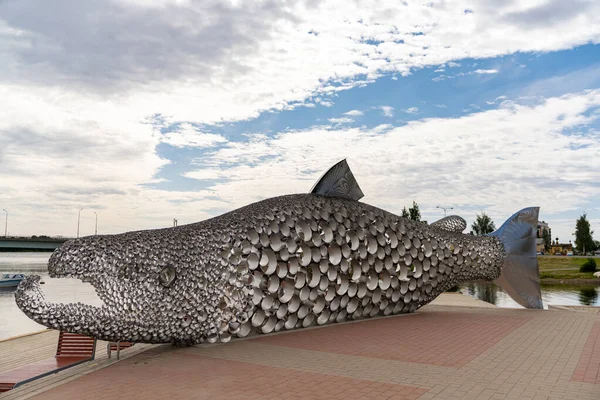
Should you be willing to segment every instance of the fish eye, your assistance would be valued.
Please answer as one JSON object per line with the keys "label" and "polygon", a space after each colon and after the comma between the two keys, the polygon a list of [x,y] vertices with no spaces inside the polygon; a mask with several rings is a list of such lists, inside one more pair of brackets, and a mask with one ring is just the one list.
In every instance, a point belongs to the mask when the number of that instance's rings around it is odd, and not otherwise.
{"label": "fish eye", "polygon": [[169,266],[164,268],[160,271],[160,272],[158,277],[161,284],[165,287],[169,287],[172,285],[176,278],[176,272],[175,268]]}

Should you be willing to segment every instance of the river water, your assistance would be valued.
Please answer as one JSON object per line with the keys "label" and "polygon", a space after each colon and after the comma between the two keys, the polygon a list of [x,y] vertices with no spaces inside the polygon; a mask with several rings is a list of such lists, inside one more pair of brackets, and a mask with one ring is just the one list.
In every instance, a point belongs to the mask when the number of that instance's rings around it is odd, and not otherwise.
{"label": "river water", "polygon": [[[580,284],[576,285],[554,284],[542,284],[541,287],[543,303],[546,309],[548,304],[557,305],[575,305],[600,306],[600,285],[594,285]],[[461,284],[459,290],[463,293],[498,306],[508,308],[518,308],[522,307],[513,300],[498,286],[492,283],[484,282]]]}
{"label": "river water", "polygon": [[[7,272],[41,275],[43,283],[42,288],[47,300],[51,302],[60,302],[65,303],[80,302],[101,307],[102,303],[97,296],[94,289],[91,285],[75,279],[50,279],[47,272],[47,263],[51,253],[47,252],[0,252],[0,274]],[[14,300],[15,288],[0,288],[0,340],[10,337],[45,329],[45,327],[34,322],[18,309]]]}
{"label": "river water", "polygon": [[[43,291],[48,301],[65,303],[80,302],[101,307],[102,303],[97,296],[92,286],[75,279],[52,279],[48,277],[47,268],[47,263],[51,253],[41,252],[0,252],[0,274],[6,272],[42,275]],[[14,301],[15,288],[0,288],[0,340],[14,336],[37,331],[44,329],[44,327],[32,321],[19,310]],[[545,304],[562,305],[587,305],[600,306],[600,285],[542,285],[542,296]],[[502,307],[521,307],[497,286],[491,283],[470,283],[461,285],[460,289],[463,293]]]}

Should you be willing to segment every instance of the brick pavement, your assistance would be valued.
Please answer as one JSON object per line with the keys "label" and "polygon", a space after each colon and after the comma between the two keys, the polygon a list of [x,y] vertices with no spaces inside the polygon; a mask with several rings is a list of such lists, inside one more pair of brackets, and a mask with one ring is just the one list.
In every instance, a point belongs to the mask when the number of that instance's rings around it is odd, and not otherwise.
{"label": "brick pavement", "polygon": [[592,330],[589,335],[585,345],[583,354],[578,363],[575,371],[572,377],[572,381],[584,382],[596,384],[600,384],[600,321],[594,323]]}
{"label": "brick pavement", "polygon": [[562,310],[484,309],[457,307],[429,306],[417,314],[364,321],[237,341],[222,345],[199,346],[179,349],[168,346],[160,346],[116,364],[51,389],[35,398],[40,399],[77,399],[87,397],[97,399],[130,398],[156,399],[253,398],[335,398],[504,399],[600,399],[600,313]]}
{"label": "brick pavement", "polygon": [[[398,334],[398,320],[389,318],[372,320],[367,323],[359,323],[350,330],[344,325],[333,326],[327,329],[319,329],[261,338],[261,343],[312,350],[390,360],[394,360],[452,367],[461,367],[498,342],[501,338],[527,321],[531,317],[517,317],[486,315],[449,314],[442,311],[411,315],[409,320],[404,321],[407,334]],[[377,341],[363,340],[370,337],[378,337]],[[448,337],[454,338],[450,343]],[[421,351],[424,347],[427,351]]]}

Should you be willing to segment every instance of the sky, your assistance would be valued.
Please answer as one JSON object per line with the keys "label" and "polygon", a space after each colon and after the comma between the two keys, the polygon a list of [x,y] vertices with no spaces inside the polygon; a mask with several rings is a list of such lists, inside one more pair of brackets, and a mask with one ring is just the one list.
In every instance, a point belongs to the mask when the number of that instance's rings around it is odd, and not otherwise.
{"label": "sky", "polygon": [[79,209],[81,235],[93,235],[97,216],[99,234],[166,227],[197,222],[262,199],[285,194],[309,192],[316,180],[337,161],[346,158],[365,195],[361,201],[397,214],[416,200],[423,218],[431,223],[445,215],[441,207],[453,207],[447,213],[463,216],[470,226],[478,213],[487,212],[498,226],[523,207],[541,206],[540,218],[551,225],[553,239],[574,240],[575,221],[584,211],[600,240],[600,2],[595,0],[467,1],[305,1],[115,0],[106,2],[5,0],[0,5],[0,208],[8,211],[8,235],[76,235]]}

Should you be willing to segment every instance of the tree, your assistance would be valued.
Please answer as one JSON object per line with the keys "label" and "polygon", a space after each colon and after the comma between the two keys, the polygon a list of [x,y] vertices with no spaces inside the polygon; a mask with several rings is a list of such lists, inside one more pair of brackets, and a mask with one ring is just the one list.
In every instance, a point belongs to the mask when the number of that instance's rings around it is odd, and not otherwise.
{"label": "tree", "polygon": [[414,221],[420,221],[421,217],[421,216],[418,204],[414,201],[413,202],[413,206],[408,210],[409,212],[409,219],[413,220]]}
{"label": "tree", "polygon": [[589,257],[586,262],[582,264],[579,270],[581,272],[596,272],[597,265],[594,259],[595,258]]}
{"label": "tree", "polygon": [[544,244],[544,247],[546,251],[549,251],[551,247],[551,235],[548,229],[544,228],[543,231],[542,236]]}
{"label": "tree", "polygon": [[409,214],[405,206],[402,211],[401,216],[403,218],[409,218]]}
{"label": "tree", "polygon": [[476,236],[477,235],[484,235],[492,232],[496,230],[494,223],[490,217],[484,212],[481,215],[477,214],[475,222],[472,224],[472,228]]}
{"label": "tree", "polygon": [[590,224],[587,218],[586,212],[576,221],[575,240],[576,249],[584,254],[588,251],[593,251],[595,246],[592,236],[594,232],[590,230]]}

